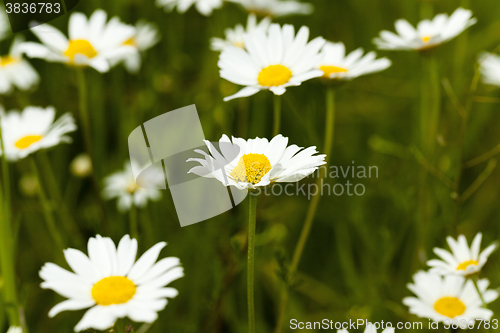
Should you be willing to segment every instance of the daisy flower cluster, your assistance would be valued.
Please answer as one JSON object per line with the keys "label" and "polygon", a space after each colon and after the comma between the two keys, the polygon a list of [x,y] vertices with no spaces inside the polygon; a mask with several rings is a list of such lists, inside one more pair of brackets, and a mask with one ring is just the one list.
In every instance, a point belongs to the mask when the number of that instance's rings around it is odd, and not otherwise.
{"label": "daisy flower cluster", "polygon": [[198,12],[204,16],[208,16],[212,15],[213,11],[222,8],[224,2],[228,2],[237,4],[250,13],[254,13],[269,16],[276,17],[292,15],[307,15],[312,13],[313,9],[311,4],[302,2],[298,0],[156,0],[156,5],[162,8],[166,11],[171,11],[176,8],[179,13],[184,13],[194,6]]}
{"label": "daisy flower cluster", "polygon": [[434,248],[434,253],[441,259],[433,259],[426,262],[431,268],[428,272],[420,271],[413,276],[414,282],[407,286],[417,297],[406,297],[402,302],[408,306],[411,313],[423,318],[428,318],[438,322],[448,323],[452,320],[468,322],[477,319],[490,320],[494,313],[486,305],[497,299],[499,295],[496,290],[489,289],[489,279],[477,277],[492,252],[497,248],[497,244],[492,244],[481,252],[482,233],[478,233],[475,237],[470,248],[464,235],[460,235],[457,240],[448,236],[446,240],[452,252],[439,248]]}

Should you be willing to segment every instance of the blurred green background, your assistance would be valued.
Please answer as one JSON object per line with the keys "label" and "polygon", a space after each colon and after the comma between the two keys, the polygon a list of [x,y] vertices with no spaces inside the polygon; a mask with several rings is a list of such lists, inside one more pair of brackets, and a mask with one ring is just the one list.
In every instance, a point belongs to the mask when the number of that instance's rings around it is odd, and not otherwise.
{"label": "blurred green background", "polygon": [[[415,52],[376,52],[390,58],[393,64],[387,71],[353,80],[337,91],[335,143],[330,163],[337,166],[378,166],[378,179],[328,179],[328,183],[363,183],[367,190],[363,196],[323,196],[299,269],[298,283],[292,287],[284,327],[287,333],[289,320],[310,321],[326,318],[336,321],[363,318],[373,321],[418,321],[400,301],[411,294],[406,285],[418,269],[427,269],[425,261],[434,257],[432,247],[447,247],[444,237],[465,234],[470,241],[479,230],[484,233],[483,247],[499,238],[499,201],[500,169],[494,169],[483,184],[463,203],[454,199],[453,191],[428,172],[424,165],[430,164],[446,177],[455,180],[462,164],[500,144],[500,96],[497,90],[480,84],[475,94],[460,161],[460,117],[443,87],[435,155],[419,161],[411,147],[418,146],[414,139],[418,126],[422,71],[422,56]],[[95,172],[100,182],[107,175],[122,168],[128,157],[127,136],[136,126],[162,113],[196,103],[206,139],[216,141],[224,134],[253,138],[257,136],[270,138],[272,127],[272,94],[266,91],[249,98],[225,102],[221,99],[240,88],[220,78],[217,65],[218,53],[209,50],[209,38],[223,36],[224,29],[246,21],[247,13],[229,3],[209,17],[202,16],[193,8],[184,14],[167,13],[156,7],[153,0],[130,1],[124,0],[100,1],[82,0],[75,9],[89,15],[98,7],[132,25],[141,18],[156,23],[162,36],[160,43],[148,51],[139,74],[130,76],[121,65],[104,74],[87,69],[92,138],[96,159]],[[160,256],[179,256],[185,269],[185,277],[171,284],[180,294],[172,300],[148,332],[245,332],[247,328],[246,307],[246,203],[218,217],[184,228],[180,227],[168,189],[160,201],[139,210],[140,254],[157,242],[165,240],[169,244]],[[479,22],[457,38],[435,50],[441,79],[446,79],[462,104],[467,100],[478,54],[482,51],[493,51],[500,42],[500,2],[493,0],[474,1],[358,0],[315,0],[313,15],[279,18],[275,22],[311,27],[311,35],[345,43],[348,51],[361,47],[368,51],[376,49],[371,40],[383,29],[394,31],[394,20],[405,17],[413,25],[423,18],[442,12],[450,14],[459,6],[471,9]],[[10,164],[13,195],[13,221],[17,234],[17,273],[20,296],[31,332],[71,332],[84,311],[65,312],[52,319],[47,318],[48,309],[63,299],[52,291],[40,289],[38,272],[44,262],[55,262],[67,268],[60,249],[55,247],[46,229],[39,200],[20,186],[21,179],[32,175],[28,160]],[[275,326],[283,273],[291,257],[303,223],[309,202],[305,196],[263,196],[258,204],[256,263],[256,307],[257,333],[272,332]],[[128,215],[117,213],[115,200],[104,202],[105,219],[101,216],[88,178],[78,178],[70,173],[69,165],[74,157],[84,151],[79,131],[71,134],[74,143],[34,154],[37,160],[50,163],[70,216],[78,225],[78,231],[62,229],[66,245],[86,251],[86,239],[97,234],[112,237],[116,243],[128,230]],[[313,80],[287,90],[283,97],[282,134],[299,146],[323,145],[325,89],[321,82]],[[11,96],[0,96],[0,103],[8,110],[22,108],[27,105],[55,106],[59,115],[67,111],[78,114],[77,74],[71,67],[36,59],[30,61],[41,75],[40,87],[32,93],[15,91]],[[487,166],[488,161],[463,170],[458,193],[466,191]],[[490,279],[493,288],[500,286],[500,260],[495,252],[481,274]],[[64,16],[51,23],[66,33],[68,17]],[[49,171],[42,167],[43,180],[48,187],[52,182]],[[0,310],[0,332],[7,329],[5,313]],[[500,310],[500,300],[490,306],[497,315]],[[8,39],[0,45],[3,54],[11,43]],[[24,32],[28,40],[37,40],[30,32]],[[56,214],[57,222],[62,225],[63,216]],[[311,177],[301,182],[314,183]]]}

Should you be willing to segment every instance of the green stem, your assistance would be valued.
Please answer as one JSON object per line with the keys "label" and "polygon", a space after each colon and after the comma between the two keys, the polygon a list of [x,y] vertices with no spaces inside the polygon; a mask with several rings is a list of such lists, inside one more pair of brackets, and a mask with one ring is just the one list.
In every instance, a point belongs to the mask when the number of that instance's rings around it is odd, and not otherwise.
{"label": "green stem", "polygon": [[273,105],[274,115],[273,135],[274,136],[280,134],[281,120],[281,97],[277,95],[274,95]]}
{"label": "green stem", "polygon": [[76,69],[78,82],[80,120],[82,124],[83,137],[84,141],[85,149],[90,158],[92,165],[92,171],[91,176],[92,184],[92,188],[98,204],[99,209],[99,213],[102,221],[106,221],[104,206],[101,199],[100,189],[98,181],[96,174],[96,170],[95,157],[93,154],[90,131],[90,123],[88,111],[88,94],[86,80],[84,71],[84,67],[80,67]]}
{"label": "green stem", "polygon": [[[285,286],[282,296],[278,313],[278,320],[275,332],[280,333],[286,310],[286,306],[288,298],[288,286],[291,285],[298,266],[313,223],[320,200],[321,195],[317,194],[312,197],[303,227],[297,243],[287,275],[287,286]],[[334,88],[328,86],[326,93],[326,108],[325,131],[324,141],[323,145],[325,154],[327,155],[325,159],[326,165],[320,168],[319,176],[316,182],[317,187],[320,188],[327,173],[328,163],[334,140],[335,110],[335,93]]]}
{"label": "green stem", "polygon": [[440,90],[441,86],[439,80],[438,65],[434,54],[424,54],[422,58],[424,67],[424,76],[421,82],[421,112],[420,131],[422,143],[422,149],[424,153],[431,162],[433,162],[433,155],[438,134],[438,128],[440,113],[440,105],[441,97]]}
{"label": "green stem", "polygon": [[2,273],[3,282],[2,293],[9,321],[10,326],[20,326],[21,322],[20,315],[15,277],[14,241],[11,223],[11,212],[9,170],[2,138],[1,119],[2,115],[0,113],[0,145],[2,158],[3,189],[0,189],[0,210],[2,214],[0,214],[0,270]]}
{"label": "green stem", "polygon": [[482,293],[479,288],[478,283],[478,279],[476,276],[475,278],[471,278],[472,282],[473,280],[474,285],[482,303],[483,307],[487,309],[488,307],[483,297]]}
{"label": "green stem", "polygon": [[130,224],[129,226],[130,230],[130,234],[132,238],[138,239],[138,228],[137,213],[137,209],[132,203],[129,214],[130,220]]}
{"label": "green stem", "polygon": [[35,175],[38,185],[38,193],[43,209],[43,211],[48,230],[56,245],[60,249],[65,249],[63,239],[58,229],[53,216],[52,211],[52,206],[48,199],[41,179],[39,170],[33,157],[30,158],[32,166],[33,171]]}
{"label": "green stem", "polygon": [[255,333],[255,316],[254,293],[254,277],[255,255],[254,256],[255,248],[255,238],[256,218],[257,200],[257,196],[251,193],[250,192],[249,201],[249,208],[248,231],[248,246],[247,289],[248,313],[248,321],[249,333]]}

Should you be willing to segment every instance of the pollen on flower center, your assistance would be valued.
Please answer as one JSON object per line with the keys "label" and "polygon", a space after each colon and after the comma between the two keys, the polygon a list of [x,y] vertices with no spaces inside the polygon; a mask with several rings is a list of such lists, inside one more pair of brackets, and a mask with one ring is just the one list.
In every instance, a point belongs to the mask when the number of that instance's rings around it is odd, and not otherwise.
{"label": "pollen on flower center", "polygon": [[431,36],[423,36],[425,37],[421,37],[421,40],[425,43],[427,43],[431,38]]}
{"label": "pollen on flower center", "polygon": [[0,57],[0,66],[5,66],[14,64],[20,61],[20,59],[13,57],[9,55],[5,56]]}
{"label": "pollen on flower center", "polygon": [[434,310],[440,314],[450,318],[454,318],[461,315],[465,312],[466,308],[463,302],[459,299],[455,297],[443,297],[436,301],[434,305]]}
{"label": "pollen on flower center", "polygon": [[137,182],[134,181],[130,182],[127,186],[127,188],[126,188],[128,192],[132,194],[136,192],[139,188],[139,186],[135,183]]}
{"label": "pollen on flower center", "polygon": [[288,82],[292,76],[292,72],[285,66],[278,64],[276,65],[271,65],[261,70],[258,76],[258,81],[261,86],[269,87],[276,86],[280,86]]}
{"label": "pollen on flower center", "polygon": [[39,141],[43,138],[41,135],[27,135],[18,140],[14,143],[14,146],[19,149],[25,149],[29,147],[33,144]]}
{"label": "pollen on flower center", "polygon": [[97,52],[89,41],[81,39],[76,39],[78,40],[71,40],[70,39],[68,48],[64,53],[64,55],[68,57],[73,61],[76,54],[80,54],[84,55],[89,58],[93,58],[93,57],[97,56]]}
{"label": "pollen on flower center", "polygon": [[479,263],[478,261],[474,260],[470,260],[460,263],[456,269],[457,270],[466,270],[467,267],[471,265],[473,265],[477,266]]}
{"label": "pollen on flower center", "polygon": [[246,154],[241,157],[237,165],[230,174],[233,179],[238,182],[245,182],[250,183],[255,185],[261,181],[262,177],[266,175],[272,168],[269,159],[263,154],[252,154]]}
{"label": "pollen on flower center", "polygon": [[124,42],[123,45],[129,46],[133,46],[136,47],[136,43],[134,37],[133,37],[129,39]]}
{"label": "pollen on flower center", "polygon": [[344,73],[349,71],[346,68],[334,66],[322,65],[324,66],[320,66],[320,71],[321,69],[324,73],[324,77],[329,79],[331,74],[340,73]]}
{"label": "pollen on flower center", "polygon": [[132,299],[136,292],[136,287],[134,283],[126,277],[120,276],[113,276],[104,278],[96,283],[92,288],[91,294],[93,299],[98,305],[107,306],[115,304],[122,304],[127,302]]}

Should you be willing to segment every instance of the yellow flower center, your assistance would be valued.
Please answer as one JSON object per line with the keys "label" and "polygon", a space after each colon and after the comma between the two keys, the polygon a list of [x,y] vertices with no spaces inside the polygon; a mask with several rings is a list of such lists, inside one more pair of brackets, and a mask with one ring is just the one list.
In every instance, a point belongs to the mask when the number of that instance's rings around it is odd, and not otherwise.
{"label": "yellow flower center", "polygon": [[39,141],[43,138],[41,135],[27,135],[15,142],[14,145],[16,147],[19,149],[25,149],[29,147],[34,143],[38,142]]}
{"label": "yellow flower center", "polygon": [[237,165],[230,174],[231,178],[238,182],[245,182],[250,183],[255,185],[261,181],[262,177],[268,173],[272,168],[271,164],[267,157],[263,154],[246,154],[241,157]]}
{"label": "yellow flower center", "polygon": [[349,71],[345,68],[334,66],[333,66],[324,65],[319,68],[324,72],[324,77],[326,78],[330,78],[330,75],[336,73],[344,73]]}
{"label": "yellow flower center", "polygon": [[244,49],[245,47],[245,46],[244,42],[240,41],[241,42],[237,42],[233,43],[233,45],[239,48],[240,48]]}
{"label": "yellow flower center", "polygon": [[140,187],[136,184],[137,183],[133,181],[131,182],[127,185],[127,188],[126,188],[128,192],[132,194],[136,192],[139,188]]}
{"label": "yellow flower center", "polygon": [[425,36],[420,39],[425,43],[427,43],[431,38],[431,36]]}
{"label": "yellow flower center", "polygon": [[455,297],[443,297],[436,301],[434,305],[434,310],[440,314],[446,316],[450,318],[454,318],[461,315],[465,312],[466,308],[462,301]]}
{"label": "yellow flower center", "polygon": [[258,81],[261,86],[269,87],[276,86],[280,86],[288,82],[292,76],[292,72],[285,66],[278,64],[276,65],[271,65],[261,70],[258,77]]}
{"label": "yellow flower center", "polygon": [[91,293],[94,300],[98,305],[107,306],[115,304],[120,304],[127,303],[135,295],[136,291],[136,287],[134,283],[126,277],[120,276],[113,276],[104,278],[96,283],[92,288]]}
{"label": "yellow flower center", "polygon": [[97,56],[97,52],[89,41],[81,39],[76,39],[78,40],[71,40],[70,39],[68,48],[64,53],[64,55],[68,57],[73,61],[76,54],[79,54],[84,55],[89,58],[93,58],[93,57]]}
{"label": "yellow flower center", "polygon": [[124,42],[123,45],[130,46],[131,46],[135,47],[136,45],[136,43],[134,37],[133,37],[129,39]]}
{"label": "yellow flower center", "polygon": [[12,65],[20,61],[20,59],[15,57],[13,57],[9,55],[5,56],[0,57],[0,66],[3,66]]}
{"label": "yellow flower center", "polygon": [[460,264],[459,264],[456,270],[466,270],[467,267],[471,265],[473,265],[477,266],[479,262],[475,260],[469,260],[464,262]]}

